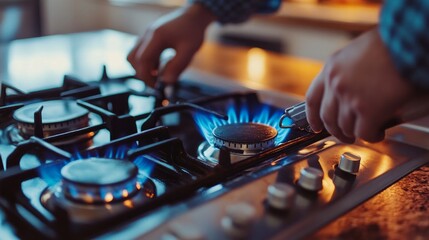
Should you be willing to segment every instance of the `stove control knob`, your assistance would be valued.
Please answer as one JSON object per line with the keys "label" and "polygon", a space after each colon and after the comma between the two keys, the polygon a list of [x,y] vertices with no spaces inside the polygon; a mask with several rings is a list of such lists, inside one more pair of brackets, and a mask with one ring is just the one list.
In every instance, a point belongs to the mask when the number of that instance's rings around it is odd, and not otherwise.
{"label": "stove control knob", "polygon": [[359,170],[361,157],[358,155],[353,154],[349,152],[346,152],[341,155],[340,160],[338,166],[339,169],[345,172],[352,174],[357,174]]}
{"label": "stove control knob", "polygon": [[322,189],[323,172],[321,170],[311,167],[308,167],[301,169],[300,174],[301,174],[297,184],[304,189],[311,191],[318,191]]}
{"label": "stove control knob", "polygon": [[238,237],[241,236],[245,236],[251,226],[255,220],[256,216],[256,209],[251,205],[247,203],[242,202],[233,204],[227,206],[225,215],[221,221],[221,225],[223,229],[227,234]]}
{"label": "stove control knob", "polygon": [[281,210],[285,210],[289,209],[292,205],[295,194],[295,189],[291,186],[289,184],[283,183],[275,183],[269,186],[268,185],[267,194],[267,200],[270,207]]}

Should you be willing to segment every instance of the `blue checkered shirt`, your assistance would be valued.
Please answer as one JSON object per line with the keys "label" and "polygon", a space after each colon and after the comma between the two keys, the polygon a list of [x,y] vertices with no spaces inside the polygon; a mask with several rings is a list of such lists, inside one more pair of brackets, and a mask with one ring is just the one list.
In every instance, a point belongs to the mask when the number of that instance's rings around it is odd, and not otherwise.
{"label": "blue checkered shirt", "polygon": [[191,3],[201,3],[211,11],[217,18],[218,22],[223,24],[230,23],[239,23],[244,21],[248,19],[252,14],[259,13],[271,13],[277,10],[281,4],[281,0],[190,0]]}
{"label": "blue checkered shirt", "polygon": [[410,81],[416,86],[422,88],[429,89],[429,0],[386,0],[381,13],[379,28],[381,36],[383,40],[390,52],[395,65],[402,76]]}

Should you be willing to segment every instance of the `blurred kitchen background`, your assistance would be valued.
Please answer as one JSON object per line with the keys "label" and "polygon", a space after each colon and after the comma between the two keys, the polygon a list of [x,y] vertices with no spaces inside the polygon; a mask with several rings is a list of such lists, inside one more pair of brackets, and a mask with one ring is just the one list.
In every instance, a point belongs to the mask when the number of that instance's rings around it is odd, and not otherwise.
{"label": "blurred kitchen background", "polygon": [[[251,47],[257,47],[273,51],[301,57],[319,60],[324,60],[337,49],[343,46],[364,31],[376,26],[382,0],[287,0],[276,14],[256,17],[244,24],[236,25],[220,26],[213,23],[208,32],[208,40]],[[15,39],[46,35],[78,32],[102,29],[113,29],[138,35],[142,35],[149,24],[159,17],[185,4],[186,0],[0,0],[0,42],[5,42]]]}

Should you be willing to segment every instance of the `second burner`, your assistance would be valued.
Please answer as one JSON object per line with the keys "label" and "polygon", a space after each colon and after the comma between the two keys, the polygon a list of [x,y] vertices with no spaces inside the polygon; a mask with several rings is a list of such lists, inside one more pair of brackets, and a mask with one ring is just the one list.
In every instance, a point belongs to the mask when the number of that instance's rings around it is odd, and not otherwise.
{"label": "second burner", "polygon": [[246,155],[251,155],[259,152],[274,145],[274,141],[277,135],[277,130],[274,128],[268,125],[257,123],[236,123],[216,127],[213,131],[214,141],[214,145],[219,148],[224,147],[233,152],[240,153]]}

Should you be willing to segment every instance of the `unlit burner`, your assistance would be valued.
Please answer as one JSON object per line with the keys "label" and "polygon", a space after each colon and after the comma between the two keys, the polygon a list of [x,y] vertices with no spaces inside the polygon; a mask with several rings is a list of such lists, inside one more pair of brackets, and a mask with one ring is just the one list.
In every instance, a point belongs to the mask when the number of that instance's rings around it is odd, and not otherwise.
{"label": "unlit burner", "polygon": [[[30,104],[19,109],[14,112],[13,117],[17,122],[17,127],[20,133],[25,139],[35,135],[35,120],[34,113],[43,105],[42,116],[42,122],[43,136],[46,137],[82,128],[89,126],[89,111],[84,108],[79,106],[74,100],[53,100],[52,101],[48,101]],[[91,136],[81,135],[68,142],[63,142],[57,143],[58,145],[72,143],[85,138],[91,137],[95,134],[91,132]]]}
{"label": "unlit burner", "polygon": [[274,128],[268,125],[257,123],[236,123],[216,127],[213,131],[214,141],[214,145],[219,148],[225,147],[232,152],[234,152],[246,155],[250,155],[255,154],[274,145],[277,134],[277,130]]}
{"label": "unlit burner", "polygon": [[61,174],[63,178],[62,185],[65,196],[71,200],[84,203],[108,203],[122,201],[135,195],[142,187],[138,180],[138,167],[130,161],[99,158],[88,158],[90,159],[77,160],[68,164],[61,169]]}

